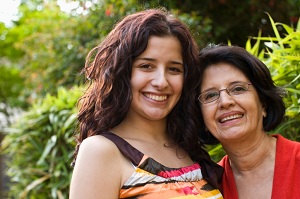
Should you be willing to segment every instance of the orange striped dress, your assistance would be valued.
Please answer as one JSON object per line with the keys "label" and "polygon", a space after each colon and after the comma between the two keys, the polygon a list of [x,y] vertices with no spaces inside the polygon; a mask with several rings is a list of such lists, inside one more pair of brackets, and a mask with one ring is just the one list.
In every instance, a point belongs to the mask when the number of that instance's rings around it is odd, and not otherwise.
{"label": "orange striped dress", "polygon": [[119,198],[136,199],[209,199],[222,199],[223,197],[219,190],[213,187],[203,178],[200,165],[197,162],[190,166],[179,168],[169,168],[164,166],[150,157],[148,157],[132,146],[126,141],[120,137],[110,132],[104,132],[102,135],[114,142],[124,156],[130,160],[135,168],[135,171],[132,175],[122,187],[120,191]]}

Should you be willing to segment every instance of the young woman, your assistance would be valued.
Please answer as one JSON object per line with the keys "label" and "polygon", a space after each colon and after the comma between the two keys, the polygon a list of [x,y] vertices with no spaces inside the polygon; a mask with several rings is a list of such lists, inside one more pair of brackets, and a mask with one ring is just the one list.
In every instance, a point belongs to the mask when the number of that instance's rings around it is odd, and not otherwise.
{"label": "young woman", "polygon": [[198,124],[195,120],[196,103],[190,103],[196,96],[195,86],[197,79],[198,49],[186,26],[173,16],[164,11],[152,9],[130,15],[119,22],[103,42],[90,52],[85,69],[86,74],[90,81],[90,85],[81,99],[79,117],[80,133],[74,161],[75,165],[70,188],[70,199],[81,198],[114,198],[188,198],[192,197],[203,198],[223,198],[218,189],[218,180],[223,169],[211,161],[197,135]]}

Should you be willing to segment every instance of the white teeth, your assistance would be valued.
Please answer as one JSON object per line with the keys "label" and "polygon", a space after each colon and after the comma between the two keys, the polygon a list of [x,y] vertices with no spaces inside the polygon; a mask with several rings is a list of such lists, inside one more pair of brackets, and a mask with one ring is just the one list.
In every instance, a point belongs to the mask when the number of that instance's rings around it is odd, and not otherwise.
{"label": "white teeth", "polygon": [[240,115],[238,114],[236,115],[232,115],[221,119],[220,121],[222,122],[226,122],[226,121],[238,118],[240,118],[244,115]]}
{"label": "white teeth", "polygon": [[166,95],[162,96],[159,96],[151,94],[145,94],[145,96],[156,101],[163,101],[167,99],[167,96]]}

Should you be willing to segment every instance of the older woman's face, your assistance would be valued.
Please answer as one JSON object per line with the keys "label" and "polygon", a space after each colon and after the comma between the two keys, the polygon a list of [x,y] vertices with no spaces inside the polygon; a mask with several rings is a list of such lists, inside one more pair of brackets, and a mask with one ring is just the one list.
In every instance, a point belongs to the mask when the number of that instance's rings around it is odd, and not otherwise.
{"label": "older woman's face", "polygon": [[[266,114],[265,110],[260,101],[257,93],[255,89],[252,85],[248,85],[247,83],[251,83],[247,77],[239,70],[230,64],[224,63],[219,63],[210,66],[206,69],[203,76],[203,80],[200,93],[213,90],[221,90],[219,98],[212,102],[201,104],[201,109],[206,127],[221,143],[235,140],[246,139],[250,135],[263,132],[263,118]],[[209,92],[203,99],[213,99],[217,93],[213,93]],[[227,88],[231,91],[229,95],[225,89]]]}

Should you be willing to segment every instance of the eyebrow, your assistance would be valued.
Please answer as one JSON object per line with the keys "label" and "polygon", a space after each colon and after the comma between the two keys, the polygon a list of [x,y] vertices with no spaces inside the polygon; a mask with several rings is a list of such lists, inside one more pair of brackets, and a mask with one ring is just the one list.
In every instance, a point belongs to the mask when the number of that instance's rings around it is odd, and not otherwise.
{"label": "eyebrow", "polygon": [[[243,82],[248,82],[246,81],[232,81],[234,82],[230,82],[226,87],[226,88],[234,84],[240,83]],[[208,88],[202,91],[201,93],[202,93],[212,90],[218,90],[218,89],[214,87],[209,87],[211,88]]]}
{"label": "eyebrow", "polygon": [[[140,60],[151,61],[156,61],[156,59],[144,57],[139,57],[141,58],[136,58],[136,60]],[[170,61],[171,64],[183,65],[183,63],[178,61]]]}

